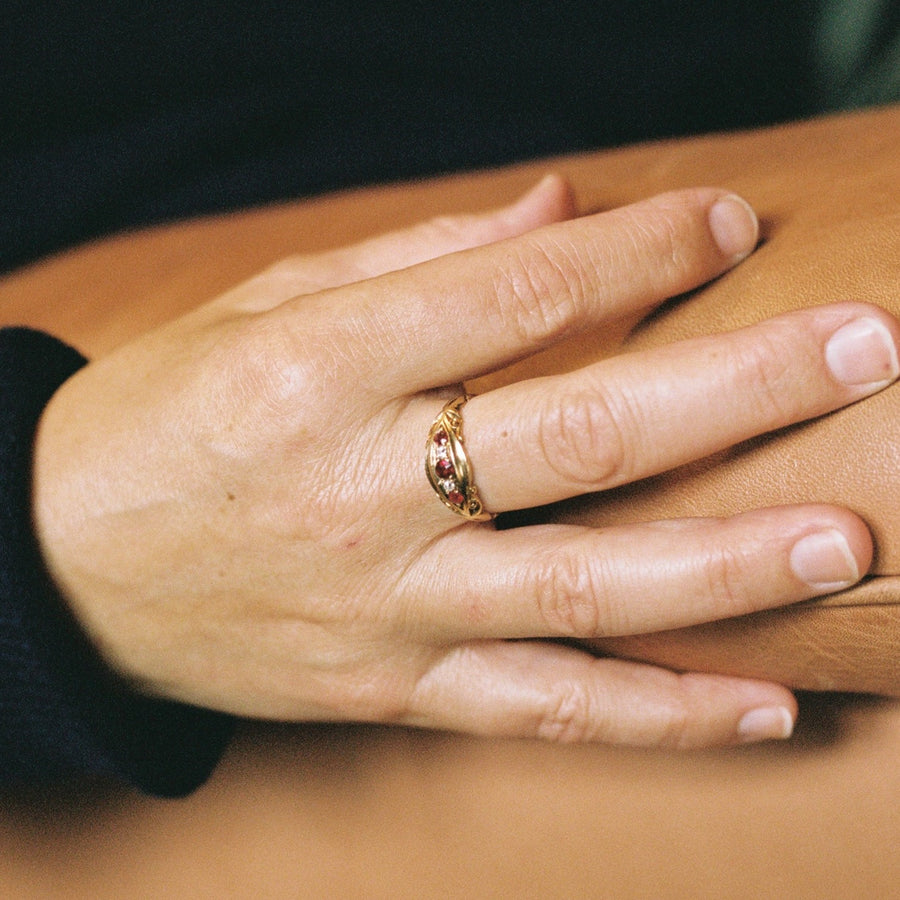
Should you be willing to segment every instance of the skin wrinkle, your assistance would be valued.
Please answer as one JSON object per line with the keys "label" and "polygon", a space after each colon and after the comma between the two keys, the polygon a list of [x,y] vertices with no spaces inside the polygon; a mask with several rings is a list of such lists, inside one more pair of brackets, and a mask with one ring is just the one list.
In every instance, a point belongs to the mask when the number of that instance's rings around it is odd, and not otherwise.
{"label": "skin wrinkle", "polygon": [[[671,295],[679,294],[694,285],[697,273],[702,270],[702,260],[696,253],[696,247],[685,247],[678,230],[693,220],[686,210],[682,200],[660,199],[646,203],[656,207],[660,214],[649,222],[634,206],[609,211],[608,216],[621,222],[621,234],[627,237],[627,243],[611,242],[604,246],[605,256],[597,260],[594,269],[599,272],[621,272],[630,273],[649,263],[657,284],[677,285]],[[647,247],[653,247],[652,262],[648,259]]]}
{"label": "skin wrinkle", "polygon": [[[654,722],[656,733],[654,740],[655,746],[661,748],[684,749],[690,749],[693,743],[690,738],[689,732],[690,716],[686,703],[681,699],[678,692],[673,692],[673,697],[658,716],[663,720],[659,723]],[[686,684],[681,675],[675,673],[674,676],[682,685]]]}
{"label": "skin wrinkle", "polygon": [[[516,318],[522,340],[542,346],[583,327],[589,319],[598,318],[613,291],[609,272],[628,272],[643,254],[638,240],[643,232],[638,218],[621,210],[602,214],[608,218],[625,217],[628,227],[621,230],[632,238],[632,252],[619,248],[619,241],[598,240],[592,243],[574,241],[565,229],[548,225],[508,245],[516,250],[513,268],[500,267],[501,280],[497,284],[497,297],[507,296],[504,288],[511,287],[511,296],[520,301],[531,297],[534,305],[524,305],[525,315]],[[530,329],[525,325],[535,312],[539,314],[540,328]],[[549,300],[540,303],[541,295]],[[612,255],[619,250],[619,257]]]}
{"label": "skin wrinkle", "polygon": [[620,432],[613,436],[621,443],[622,451],[618,468],[610,471],[607,478],[597,484],[597,489],[608,490],[631,482],[636,479],[654,475],[673,466],[673,449],[671,443],[658,433],[658,423],[666,419],[677,400],[670,387],[659,385],[655,391],[645,390],[643,399],[638,386],[616,373],[609,377],[604,377],[604,372],[599,368],[594,374],[595,391],[607,409],[610,420],[619,424]]}
{"label": "skin wrinkle", "polygon": [[[308,339],[298,348],[300,352],[315,355],[318,396],[337,396],[348,410],[357,404],[361,410],[377,396],[383,396],[366,377],[366,373],[379,357],[383,361],[389,359],[394,335],[382,317],[374,313],[363,304],[348,311],[337,328],[328,316],[320,337],[316,336],[314,343]],[[353,390],[347,391],[347,373],[354,373],[352,380]]]}
{"label": "skin wrinkle", "polygon": [[[644,254],[641,249],[649,245],[656,247],[658,265],[664,280],[668,281],[668,276],[678,275],[684,277],[683,273],[691,273],[697,270],[697,261],[679,239],[679,227],[674,218],[669,215],[662,216],[652,222],[645,221],[635,216],[633,212],[623,211],[623,215],[631,219],[631,228],[629,232],[633,239],[633,252],[635,259],[640,259]],[[671,210],[681,218],[683,210]]]}
{"label": "skin wrinkle", "polygon": [[591,693],[583,683],[571,679],[554,683],[533,732],[537,737],[559,743],[578,743],[594,738],[598,729],[597,723],[602,721],[602,717],[596,713],[594,699]]}
{"label": "skin wrinkle", "polygon": [[[635,546],[628,546],[630,557],[628,566],[614,566],[607,555],[590,554],[588,567],[592,575],[592,585],[602,627],[598,627],[592,637],[611,637],[658,630],[671,626],[670,616],[654,615],[657,596],[649,591],[640,570],[643,555]],[[690,579],[698,568],[698,560],[693,554],[687,559],[673,558],[670,548],[665,548],[657,563],[662,578],[669,582],[684,583],[686,574]],[[680,613],[686,620],[690,614]],[[684,605],[685,599],[679,601]]]}
{"label": "skin wrinkle", "polygon": [[[393,307],[390,289],[387,296],[364,295],[358,304],[349,307],[347,312],[355,328],[348,329],[348,338],[354,346],[365,346],[364,364],[378,364],[397,357],[399,347],[408,346],[410,353],[420,355],[421,351],[412,335],[433,332],[436,324],[447,320],[455,315],[467,315],[470,298],[464,294],[450,295],[445,291],[436,293],[430,280],[427,284],[417,285],[410,296],[417,308],[415,321],[399,316],[392,322],[388,316]],[[508,279],[504,279],[505,264],[491,266],[490,277],[495,278],[493,296],[500,298],[505,296],[514,299],[509,305],[515,307],[517,292],[525,285],[524,292],[529,293],[528,286],[536,276],[534,260],[516,260],[519,242],[531,238],[527,236],[505,244],[513,264],[513,272]],[[556,310],[559,324],[555,333],[547,337],[546,341],[564,336],[567,317],[563,310]],[[488,308],[488,314],[495,309],[503,311],[505,304],[500,300]],[[502,330],[509,328],[509,319],[501,316],[500,325]],[[525,342],[527,329],[523,328],[520,338]],[[366,284],[366,289],[375,289],[375,284]],[[384,347],[384,352],[378,352],[377,345]],[[359,320],[360,314],[366,314],[366,319]],[[466,247],[456,252],[465,253]],[[445,259],[456,255],[451,252]]]}
{"label": "skin wrinkle", "polygon": [[[580,490],[602,490],[721,449],[750,436],[745,423],[749,413],[733,424],[732,435],[703,447],[686,448],[683,455],[676,458],[665,441],[647,439],[667,417],[678,396],[666,383],[643,387],[643,396],[638,395],[634,381],[623,377],[618,367],[600,363],[589,369],[575,393],[568,393],[568,388],[547,401],[536,439],[544,458],[549,457],[548,447],[574,448],[569,466],[549,458],[549,469]],[[724,395],[735,384],[747,385],[742,397],[751,408],[750,416],[764,423],[766,428],[778,428],[795,420],[803,408],[793,398],[800,384],[798,374],[821,368],[821,341],[815,336],[799,347],[790,323],[784,322],[772,338],[756,329],[750,342],[748,336],[700,339],[694,346],[701,351],[704,367],[691,369],[691,379],[699,386],[713,378]],[[620,475],[602,480],[589,477],[592,457],[597,460],[597,471],[602,472],[604,453],[602,438],[584,439],[584,450],[579,450],[578,435],[602,434],[603,426],[592,425],[587,410],[595,397],[598,406],[606,401],[609,421],[621,423],[621,435],[613,435],[611,441],[639,449],[645,458],[639,470],[624,459]],[[668,351],[669,365],[676,364],[679,358]],[[559,409],[569,414],[568,424]],[[710,377],[706,364],[713,370]]]}
{"label": "skin wrinkle", "polygon": [[586,304],[579,279],[574,291],[570,272],[546,249],[544,240],[531,242],[520,250],[518,243],[509,247],[504,261],[494,272],[492,286],[500,328],[511,333],[516,344],[523,347],[542,346],[565,337],[576,325]]}
{"label": "skin wrinkle", "polygon": [[752,611],[743,595],[742,584],[746,581],[748,574],[747,555],[743,547],[728,545],[719,545],[713,551],[708,551],[701,570],[706,580],[706,592],[713,601],[717,609],[721,607],[721,618],[736,617]]}
{"label": "skin wrinkle", "polygon": [[[519,276],[514,269],[510,281],[514,289],[523,285],[529,293],[519,290],[519,299],[534,297],[534,310],[527,306],[517,334],[525,342],[545,346],[582,329],[591,321],[598,319],[609,304],[609,297],[614,293],[609,271],[629,271],[640,254],[628,252],[617,243],[600,240],[591,245],[573,241],[565,230],[549,227],[538,231],[530,242],[517,241],[516,246],[526,247],[517,261]],[[526,325],[533,312],[539,313],[539,329],[528,329]],[[540,296],[549,298],[542,305]]]}
{"label": "skin wrinkle", "polygon": [[[686,559],[670,551],[668,555],[668,578],[696,580],[698,586],[690,597],[692,608],[682,613],[683,621],[705,622],[713,618],[729,618],[744,615],[764,605],[754,593],[748,598],[746,584],[753,583],[757,561],[763,555],[769,559],[784,558],[780,546],[769,547],[763,542],[749,542],[739,545],[732,541],[705,543],[693,554]],[[620,634],[631,634],[680,627],[680,623],[649,615],[646,602],[629,606],[624,604],[620,610]],[[695,531],[698,525],[729,527],[729,520],[700,520],[688,519],[684,521],[687,531]],[[671,546],[677,550],[680,542],[672,542]],[[654,523],[648,527],[659,530]],[[644,598],[652,603],[653,597]]]}
{"label": "skin wrinkle", "polygon": [[[437,328],[462,316],[469,301],[463,285],[453,285],[453,290],[436,291],[428,284],[420,281],[417,273],[410,271],[411,278],[399,284],[369,282],[362,283],[359,288],[365,291],[356,309],[351,308],[348,314],[357,316],[349,337],[360,343],[360,358],[354,369],[363,385],[370,387],[373,395],[394,397],[409,390],[409,384],[397,384],[390,370],[402,361],[421,358],[427,344],[421,335],[427,335],[429,341]],[[419,386],[424,390],[433,390],[445,387],[446,379],[430,378]],[[396,302],[398,295],[402,296],[402,313]],[[422,379],[422,369],[417,374]]]}
{"label": "skin wrinkle", "polygon": [[544,629],[543,636],[555,638],[582,638],[601,635],[610,619],[609,609],[600,610],[604,605],[601,599],[606,597],[604,578],[598,577],[597,566],[603,564],[596,560],[586,565],[575,545],[569,544],[538,554],[529,567],[527,589]]}
{"label": "skin wrinkle", "polygon": [[[543,233],[547,244],[545,252],[548,264],[559,277],[559,281],[567,287],[565,297],[573,304],[569,314],[574,330],[578,330],[589,312],[594,317],[608,305],[610,289],[609,279],[603,277],[604,267],[599,264],[600,260],[592,261],[590,256],[566,231],[559,229],[545,229]],[[560,305],[557,297],[554,304]]]}
{"label": "skin wrinkle", "polygon": [[[409,598],[406,603],[411,621],[421,614],[416,608],[416,594],[424,591],[426,596],[435,597],[446,591],[448,582],[459,562],[466,561],[472,530],[486,531],[494,527],[488,523],[473,524],[463,529],[456,527],[435,535],[423,546],[423,551],[418,558],[411,558],[403,565],[396,589],[399,596]],[[500,581],[507,575],[502,569],[490,566],[480,567],[476,578],[467,578],[458,585],[454,585],[453,612],[455,631],[459,633],[460,627],[465,631],[479,624],[487,625],[496,620],[499,611],[495,596]],[[436,640],[442,643],[449,639],[444,629],[426,628],[421,623],[417,629],[426,640]]]}
{"label": "skin wrinkle", "polygon": [[[644,436],[649,430],[642,422],[642,405],[632,399],[630,385],[605,377],[600,369],[589,374],[589,383],[574,395],[566,393],[555,401],[559,423],[558,445],[573,450],[569,481],[573,492],[584,493],[606,490],[632,480],[637,469],[636,448],[647,446]],[[557,462],[553,468],[565,477],[566,468]]]}
{"label": "skin wrinkle", "polygon": [[[312,627],[318,635],[316,645],[320,648],[317,657],[307,659],[308,678],[301,691],[317,698],[311,705],[308,719],[330,719],[330,710],[337,706],[345,706],[357,720],[389,721],[403,706],[391,698],[404,696],[405,691],[397,688],[401,680],[391,675],[391,656],[377,638],[368,638],[354,632],[349,643],[344,629],[333,619]],[[310,628],[308,623],[298,621],[294,623],[272,619],[264,622],[248,620],[242,634],[257,630],[256,640],[260,640],[259,627],[265,632],[261,636],[263,643],[271,648],[270,659],[288,659],[298,643],[308,643]],[[276,668],[273,673],[266,658],[258,658],[256,668],[247,687],[268,692],[285,707],[282,716],[274,714],[267,717],[276,718],[288,716],[292,702],[296,702],[298,687],[288,667]],[[342,673],[336,681],[335,673]]]}
{"label": "skin wrinkle", "polygon": [[753,403],[753,414],[772,428],[791,419],[791,410],[785,406],[785,398],[796,384],[797,360],[798,349],[795,341],[788,353],[780,340],[767,329],[762,333],[754,332],[754,342],[732,340],[718,350],[710,352],[710,358],[715,364],[714,370],[723,382],[729,373],[736,373],[740,382],[751,386],[752,390],[745,392],[745,402]]}

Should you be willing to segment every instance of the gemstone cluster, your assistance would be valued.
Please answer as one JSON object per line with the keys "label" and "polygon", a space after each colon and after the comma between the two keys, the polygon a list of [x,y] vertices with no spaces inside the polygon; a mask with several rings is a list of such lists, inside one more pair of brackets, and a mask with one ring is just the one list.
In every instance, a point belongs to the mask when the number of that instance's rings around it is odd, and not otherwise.
{"label": "gemstone cluster", "polygon": [[438,477],[441,489],[446,497],[454,506],[461,507],[466,503],[466,497],[462,492],[456,478],[456,473],[454,465],[449,453],[449,438],[445,430],[438,430],[432,439],[436,449],[436,459],[434,465],[434,470]]}

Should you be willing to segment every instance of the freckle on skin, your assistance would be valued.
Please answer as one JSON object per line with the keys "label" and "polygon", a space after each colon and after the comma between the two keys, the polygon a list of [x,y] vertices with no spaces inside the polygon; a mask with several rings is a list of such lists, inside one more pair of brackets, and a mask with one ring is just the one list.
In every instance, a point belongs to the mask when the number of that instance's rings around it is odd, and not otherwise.
{"label": "freckle on skin", "polygon": [[488,605],[481,597],[473,600],[468,604],[466,611],[466,622],[471,625],[481,624],[488,621],[490,613]]}
{"label": "freckle on skin", "polygon": [[232,492],[227,492],[226,496],[228,501],[233,501],[235,500],[235,496]]}

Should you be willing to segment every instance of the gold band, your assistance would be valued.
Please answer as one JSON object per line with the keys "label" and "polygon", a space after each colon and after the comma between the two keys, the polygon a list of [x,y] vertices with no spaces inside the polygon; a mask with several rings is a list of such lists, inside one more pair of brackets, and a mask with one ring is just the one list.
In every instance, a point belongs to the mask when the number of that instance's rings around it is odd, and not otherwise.
{"label": "gold band", "polygon": [[485,510],[479,497],[463,442],[461,409],[470,397],[463,394],[445,405],[434,421],[429,431],[426,452],[426,474],[431,485],[444,505],[467,520],[484,521],[492,519],[493,515]]}

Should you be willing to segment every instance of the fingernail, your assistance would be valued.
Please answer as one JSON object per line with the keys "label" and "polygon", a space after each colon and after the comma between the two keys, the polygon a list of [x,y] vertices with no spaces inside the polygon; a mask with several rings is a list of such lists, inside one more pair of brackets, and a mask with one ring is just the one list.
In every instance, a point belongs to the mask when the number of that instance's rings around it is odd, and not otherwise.
{"label": "fingernail", "polygon": [[826,529],[805,536],[795,543],[790,553],[790,566],[797,578],[806,583],[816,591],[827,592],[843,589],[857,582],[860,576],[859,567],[845,536],[837,529]]}
{"label": "fingernail", "polygon": [[794,722],[792,713],[785,707],[761,707],[745,713],[738,725],[738,736],[743,743],[752,743],[773,739],[784,740],[790,737],[793,732]]}
{"label": "fingernail", "polygon": [[757,217],[751,206],[737,195],[727,195],[716,202],[711,208],[708,214],[709,227],[716,242],[722,253],[733,262],[737,262],[747,257],[755,248],[758,238],[759,226]]}
{"label": "fingernail", "polygon": [[900,375],[900,364],[894,339],[889,330],[879,321],[873,318],[862,317],[839,328],[828,341],[825,352],[826,362],[833,376],[842,383],[851,386],[866,386],[874,390],[890,384]]}

